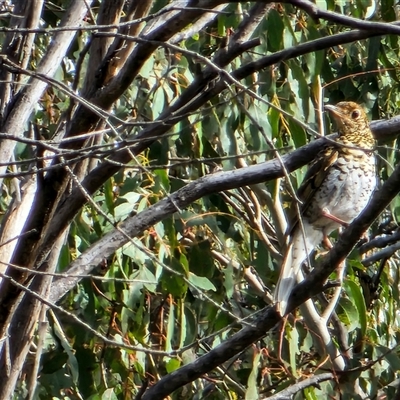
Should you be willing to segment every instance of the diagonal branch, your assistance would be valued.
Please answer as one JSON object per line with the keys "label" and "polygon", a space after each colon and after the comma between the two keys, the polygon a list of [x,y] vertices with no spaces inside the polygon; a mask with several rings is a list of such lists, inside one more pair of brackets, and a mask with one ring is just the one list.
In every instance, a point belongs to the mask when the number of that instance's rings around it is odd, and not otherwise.
{"label": "diagonal branch", "polygon": [[315,20],[322,19],[333,22],[356,29],[370,31],[374,31],[380,34],[394,34],[399,35],[400,31],[400,27],[398,22],[392,23],[373,21],[366,21],[355,17],[347,16],[334,12],[318,8],[316,4],[307,0],[284,0],[281,2],[290,4],[305,11]]}
{"label": "diagonal branch", "polygon": [[263,400],[283,400],[291,398],[296,394],[302,390],[308,387],[317,385],[321,382],[328,380],[332,380],[337,379],[335,375],[331,373],[325,373],[316,375],[298,382],[292,385],[278,393],[272,396],[260,398]]}
{"label": "diagonal branch", "polygon": [[[400,165],[398,165],[392,174],[379,191],[374,194],[368,206],[362,213],[344,232],[329,253],[322,261],[318,268],[311,273],[304,282],[296,286],[289,300],[288,310],[292,310],[323,290],[324,282],[337,266],[351,251],[362,235],[398,193],[400,189]],[[281,320],[273,307],[269,306],[265,308],[252,327],[246,327],[218,346],[192,363],[184,366],[163,378],[153,386],[148,389],[142,399],[147,400],[166,397],[174,391],[200,377],[245,349],[253,343],[259,340]]]}
{"label": "diagonal branch", "polygon": [[[272,180],[283,176],[282,166],[278,158],[267,162],[232,171],[220,172],[205,176],[188,184],[174,193],[138,214],[122,222],[119,226],[129,237],[135,237],[156,223],[163,220],[177,211],[186,207],[196,200],[208,194]],[[126,237],[114,229],[94,244],[71,263],[67,273],[77,275],[86,274],[99,264],[102,258],[106,258],[127,242]],[[320,139],[289,154],[282,157],[286,169],[290,172],[309,162],[314,157],[316,152],[323,145],[324,140]],[[53,283],[51,298],[54,302],[59,299],[77,284],[80,278],[67,277]],[[58,218],[64,218],[58,213],[54,217],[53,224],[58,225]]]}
{"label": "diagonal branch", "polygon": [[[275,159],[264,163],[232,171],[220,172],[205,176],[189,184],[152,206],[137,215],[126,220],[120,224],[120,228],[130,237],[138,236],[145,230],[179,210],[184,208],[201,197],[213,193],[272,180],[284,176],[284,171],[279,160]],[[71,264],[68,273],[76,275],[88,274],[95,266],[99,264],[102,258],[106,258],[127,242],[126,237],[114,229],[89,248]],[[291,172],[310,162],[318,151],[324,146],[325,140],[319,139],[282,157],[286,171]],[[77,284],[80,279],[73,277],[66,277],[55,282],[52,288],[51,299],[57,301]],[[59,226],[66,216],[59,212],[54,216],[53,225]],[[70,198],[67,204],[71,207]]]}

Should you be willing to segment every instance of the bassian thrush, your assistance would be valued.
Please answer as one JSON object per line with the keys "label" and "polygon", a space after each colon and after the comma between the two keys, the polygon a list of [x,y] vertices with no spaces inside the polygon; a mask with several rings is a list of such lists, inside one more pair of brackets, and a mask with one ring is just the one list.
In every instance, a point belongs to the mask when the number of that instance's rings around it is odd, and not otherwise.
{"label": "bassian thrush", "polygon": [[288,300],[300,270],[301,265],[316,246],[333,231],[343,225],[349,224],[366,206],[377,183],[375,168],[376,160],[373,150],[375,143],[372,133],[369,127],[369,121],[362,107],[353,102],[340,102],[336,106],[326,105],[336,123],[338,130],[338,135],[336,139],[321,151],[311,165],[298,191],[298,197],[302,203],[299,207],[302,220],[302,228],[297,215],[288,228],[289,239],[274,297],[281,315],[285,315]]}

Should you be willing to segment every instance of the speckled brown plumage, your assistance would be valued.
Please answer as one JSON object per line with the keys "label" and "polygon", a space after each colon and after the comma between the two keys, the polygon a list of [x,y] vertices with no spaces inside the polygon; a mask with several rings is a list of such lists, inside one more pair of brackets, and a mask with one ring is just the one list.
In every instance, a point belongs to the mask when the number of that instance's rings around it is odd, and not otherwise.
{"label": "speckled brown plumage", "polygon": [[362,107],[353,102],[341,102],[334,106],[326,106],[335,120],[338,130],[338,136],[333,143],[320,152],[310,167],[298,192],[298,196],[302,203],[300,207],[304,235],[297,217],[291,222],[289,232],[290,236],[274,298],[278,306],[278,310],[282,315],[286,313],[287,302],[294,285],[302,263],[323,238],[339,227],[343,223],[349,223],[360,214],[367,204],[376,185],[375,158],[373,151],[375,143],[372,133],[369,127],[369,121]]}

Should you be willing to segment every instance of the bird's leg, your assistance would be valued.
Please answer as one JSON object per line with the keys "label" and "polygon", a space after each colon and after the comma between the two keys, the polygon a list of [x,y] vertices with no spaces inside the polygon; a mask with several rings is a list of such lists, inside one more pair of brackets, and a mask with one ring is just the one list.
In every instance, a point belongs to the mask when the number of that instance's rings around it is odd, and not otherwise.
{"label": "bird's leg", "polygon": [[[339,223],[342,227],[343,226],[347,227],[348,225],[346,222],[338,218],[331,214],[327,208],[323,208],[321,211],[321,215],[324,217],[334,221],[335,222]],[[330,250],[333,246],[327,235],[324,234],[323,242],[322,242],[324,247],[328,250]]]}
{"label": "bird's leg", "polygon": [[350,225],[346,222],[335,216],[331,214],[327,208],[323,208],[321,211],[321,215],[326,218],[330,219],[335,222],[346,228]]}
{"label": "bird's leg", "polygon": [[[323,208],[321,211],[321,215],[324,217],[334,221],[341,225],[341,227],[346,228],[350,225],[350,224],[331,214],[327,208]],[[323,242],[324,246],[330,250],[333,247],[327,236],[324,236]],[[364,232],[360,239],[367,240],[368,240],[368,237],[367,232]]]}

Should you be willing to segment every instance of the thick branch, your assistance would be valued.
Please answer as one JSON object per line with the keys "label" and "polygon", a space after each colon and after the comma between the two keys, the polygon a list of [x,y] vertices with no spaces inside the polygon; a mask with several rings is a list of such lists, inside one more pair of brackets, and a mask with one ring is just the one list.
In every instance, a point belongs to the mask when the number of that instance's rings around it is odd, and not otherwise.
{"label": "thick branch", "polygon": [[[96,22],[99,25],[117,24],[119,21],[124,2],[123,0],[108,0],[103,2],[102,0]],[[112,38],[98,38],[94,37],[90,49],[90,55],[87,70],[90,71],[96,71],[98,67],[102,62],[113,40]],[[96,74],[91,73],[87,73],[85,77],[85,82],[83,86],[86,88],[91,88],[96,78]],[[117,30],[113,30],[109,29],[112,32]]]}
{"label": "thick branch", "polygon": [[[179,209],[183,209],[196,200],[208,194],[272,180],[284,175],[282,167],[279,160],[275,159],[268,162],[233,171],[221,172],[205,176],[191,183],[133,217],[129,218],[118,226],[130,237],[135,237],[139,235],[145,230],[174,213]],[[88,249],[69,266],[68,274],[85,274],[90,272],[95,266],[99,264],[102,258],[106,258],[128,241],[127,237],[117,230],[113,230],[106,235]],[[283,157],[285,168],[290,172],[309,162],[323,145],[324,140],[320,139]],[[57,281],[53,284],[51,296],[52,301],[57,301],[77,284],[79,278],[67,277]],[[58,213],[54,216],[53,224],[58,225],[58,218],[64,218]]]}
{"label": "thick branch", "polygon": [[[400,164],[380,190],[375,193],[366,209],[362,213],[344,232],[329,253],[322,261],[318,268],[311,273],[304,282],[296,286],[289,300],[288,310],[293,310],[311,297],[323,291],[323,284],[339,263],[343,261],[356,244],[361,236],[381,213],[400,190]],[[153,386],[148,389],[142,399],[147,400],[158,398],[164,398],[180,387],[200,377],[245,349],[251,344],[260,339],[271,329],[275,326],[279,318],[274,308],[269,305],[254,322],[254,326],[246,327],[226,341],[192,363],[184,366],[163,378]]]}
{"label": "thick branch", "polygon": [[[135,216],[124,221],[119,227],[130,237],[137,236],[156,223],[168,217],[179,209],[183,209],[196,200],[208,194],[272,180],[284,176],[284,172],[278,158],[268,162],[233,171],[221,172],[203,177],[187,185],[181,189]],[[127,242],[127,238],[120,232],[113,230],[88,249],[72,263],[68,272],[70,274],[87,274],[100,262],[102,258],[106,258]],[[289,173],[310,162],[324,145],[325,139],[319,139],[282,157],[286,169]],[[78,278],[67,277],[54,283],[51,296],[53,301],[57,301],[77,284]],[[59,227],[66,217],[61,211],[54,216],[53,225]],[[72,194],[72,198],[76,198],[76,192],[80,193],[78,187]],[[70,198],[67,205],[71,207]],[[67,212],[68,208],[62,208]]]}

